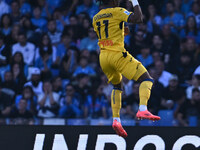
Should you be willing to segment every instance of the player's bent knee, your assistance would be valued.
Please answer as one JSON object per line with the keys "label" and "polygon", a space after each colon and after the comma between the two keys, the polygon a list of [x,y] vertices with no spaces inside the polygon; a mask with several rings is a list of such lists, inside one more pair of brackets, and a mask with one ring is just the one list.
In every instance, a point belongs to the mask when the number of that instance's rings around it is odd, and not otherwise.
{"label": "player's bent knee", "polygon": [[113,85],[113,88],[119,90],[123,91],[121,90],[123,90],[123,85],[121,81],[119,84],[117,84]]}
{"label": "player's bent knee", "polygon": [[145,71],[145,73],[141,75],[137,81],[140,83],[144,81],[149,81],[154,82],[154,80],[147,71],[146,73]]}

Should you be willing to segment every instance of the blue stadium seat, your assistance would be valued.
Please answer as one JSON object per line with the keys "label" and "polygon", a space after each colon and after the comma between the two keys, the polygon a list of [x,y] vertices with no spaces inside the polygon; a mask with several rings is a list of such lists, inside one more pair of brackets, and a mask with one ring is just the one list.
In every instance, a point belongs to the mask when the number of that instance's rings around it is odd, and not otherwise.
{"label": "blue stadium seat", "polygon": [[158,114],[161,118],[160,122],[159,120],[158,122],[160,126],[173,126],[174,117],[174,113],[173,110],[160,110],[158,113]]}
{"label": "blue stadium seat", "polygon": [[158,126],[158,122],[154,122],[150,120],[145,120],[147,119],[143,120],[140,120],[139,122],[139,126]]}
{"label": "blue stadium seat", "polygon": [[188,120],[189,122],[189,126],[192,127],[196,127],[197,125],[197,120],[198,120],[197,116],[189,116]]}
{"label": "blue stadium seat", "polygon": [[79,126],[84,125],[88,125],[87,120],[83,119],[67,119],[67,125],[81,125]]}
{"label": "blue stadium seat", "polygon": [[112,119],[91,119],[90,121],[90,125],[98,126],[101,125],[110,125],[108,126],[112,125]]}
{"label": "blue stadium seat", "polygon": [[126,120],[122,119],[121,122],[123,126],[135,126],[136,122],[135,124],[135,120],[131,119],[124,119]]}

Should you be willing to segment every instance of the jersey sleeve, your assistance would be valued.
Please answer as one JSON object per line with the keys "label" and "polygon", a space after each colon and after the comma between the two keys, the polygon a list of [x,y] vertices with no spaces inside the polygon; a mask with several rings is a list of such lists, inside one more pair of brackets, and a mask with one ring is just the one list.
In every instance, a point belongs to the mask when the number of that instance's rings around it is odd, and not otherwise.
{"label": "jersey sleeve", "polygon": [[134,14],[132,13],[134,12],[129,12],[129,11],[123,8],[117,8],[115,12],[116,12],[117,19],[121,21],[128,22],[129,21],[129,17]]}
{"label": "jersey sleeve", "polygon": [[96,32],[96,27],[94,22],[94,18],[92,21],[92,25],[95,32]]}

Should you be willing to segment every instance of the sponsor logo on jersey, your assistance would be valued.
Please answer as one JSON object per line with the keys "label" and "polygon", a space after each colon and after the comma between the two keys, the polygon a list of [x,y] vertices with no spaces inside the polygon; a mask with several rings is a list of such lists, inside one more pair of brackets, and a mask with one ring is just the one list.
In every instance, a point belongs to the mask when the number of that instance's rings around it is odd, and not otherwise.
{"label": "sponsor logo on jersey", "polygon": [[128,11],[124,11],[125,14],[130,15],[130,12]]}

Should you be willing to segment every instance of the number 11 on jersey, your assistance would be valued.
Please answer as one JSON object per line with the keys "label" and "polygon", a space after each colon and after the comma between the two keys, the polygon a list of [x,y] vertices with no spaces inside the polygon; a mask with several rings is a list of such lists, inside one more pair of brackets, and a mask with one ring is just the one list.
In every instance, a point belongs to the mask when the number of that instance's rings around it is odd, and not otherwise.
{"label": "number 11 on jersey", "polygon": [[[103,24],[105,25],[105,30],[104,28],[105,32],[105,36],[107,39],[109,35],[108,32],[108,28],[109,20],[103,20]],[[99,39],[103,38],[101,36],[101,22],[96,22],[96,24],[98,28],[97,28],[99,35]]]}

